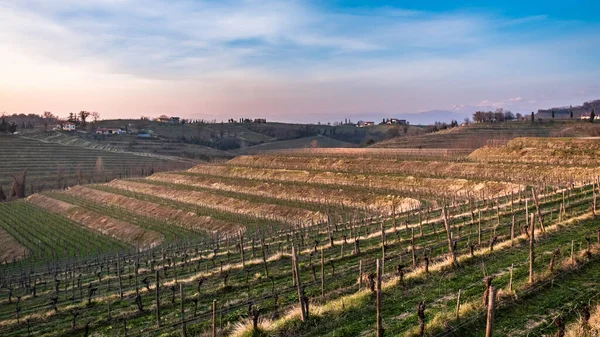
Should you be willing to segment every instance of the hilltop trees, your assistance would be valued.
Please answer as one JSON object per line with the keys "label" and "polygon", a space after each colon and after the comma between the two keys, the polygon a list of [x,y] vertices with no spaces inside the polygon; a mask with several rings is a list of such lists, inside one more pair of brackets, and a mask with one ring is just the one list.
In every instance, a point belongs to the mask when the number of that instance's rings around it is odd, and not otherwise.
{"label": "hilltop trees", "polygon": [[490,111],[485,112],[483,111],[478,111],[473,114],[473,122],[498,122],[514,120],[516,116],[510,111],[505,111],[501,108],[494,112]]}

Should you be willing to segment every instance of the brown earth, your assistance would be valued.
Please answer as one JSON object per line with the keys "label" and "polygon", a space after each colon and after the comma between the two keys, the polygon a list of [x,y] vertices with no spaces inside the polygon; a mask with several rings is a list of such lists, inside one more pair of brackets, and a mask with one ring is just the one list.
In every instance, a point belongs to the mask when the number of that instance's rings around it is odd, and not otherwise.
{"label": "brown earth", "polygon": [[254,202],[247,200],[227,197],[205,192],[196,191],[180,190],[175,187],[170,187],[129,181],[115,180],[108,183],[108,186],[114,187],[139,193],[147,194],[162,198],[174,200],[233,213],[243,214],[259,218],[271,219],[292,225],[296,225],[300,222],[308,224],[315,222],[320,222],[326,220],[326,216],[321,213],[298,208]]}
{"label": "brown earth", "polygon": [[417,209],[421,203],[415,199],[391,195],[384,195],[371,192],[367,193],[358,193],[342,188],[337,189],[331,188],[321,188],[305,185],[294,185],[254,180],[232,181],[220,177],[202,176],[197,176],[169,173],[159,173],[146,178],[150,180],[228,191],[287,200],[294,200],[339,206],[367,209],[379,215],[391,213],[394,204],[397,210]]}
{"label": "brown earth", "polygon": [[[483,180],[515,181],[525,184],[532,184],[551,181],[566,182],[574,177],[582,181],[595,177],[598,173],[595,168],[585,168],[569,166],[546,165],[531,163],[522,163],[518,162],[508,163],[497,162],[492,165],[487,162],[466,162],[405,160],[401,159],[376,159],[366,157],[348,158],[322,157],[300,157],[263,155],[261,156],[241,156],[229,161],[228,165],[269,168],[276,169],[329,171],[411,175]],[[479,159],[478,155],[474,154],[471,159]]]}
{"label": "brown earth", "polygon": [[517,184],[496,181],[476,182],[465,179],[426,178],[410,176],[394,176],[333,172],[312,172],[304,170],[295,170],[209,165],[198,165],[188,170],[189,172],[226,177],[234,177],[278,181],[290,181],[317,184],[358,186],[368,189],[380,189],[397,191],[406,193],[412,196],[424,193],[449,197],[458,196],[466,199],[470,195],[478,196],[483,193],[487,197],[496,196],[518,190],[521,186]]}
{"label": "brown earth", "polygon": [[179,209],[158,205],[153,203],[103,191],[81,186],[75,186],[65,193],[99,203],[125,208],[129,211],[141,215],[155,217],[161,219],[168,219],[175,225],[187,229],[198,230],[210,233],[238,233],[245,228],[243,225],[212,218],[209,216],[199,216],[192,212],[187,212]]}
{"label": "brown earth", "polygon": [[144,229],[138,226],[103,215],[41,194],[34,194],[27,198],[28,201],[53,213],[61,215],[83,226],[132,245],[142,249],[152,248],[162,243],[164,238],[163,234],[153,231]]}
{"label": "brown earth", "polygon": [[21,245],[18,241],[7,232],[4,229],[0,228],[0,247],[2,247],[0,250],[0,263],[7,263],[20,260],[24,258],[29,254],[29,250],[25,247]]}
{"label": "brown earth", "polygon": [[517,138],[511,141],[504,147],[484,147],[474,151],[469,157],[474,160],[485,162],[539,163],[541,164],[571,166],[596,166],[600,165],[600,138],[586,137],[588,138]]}

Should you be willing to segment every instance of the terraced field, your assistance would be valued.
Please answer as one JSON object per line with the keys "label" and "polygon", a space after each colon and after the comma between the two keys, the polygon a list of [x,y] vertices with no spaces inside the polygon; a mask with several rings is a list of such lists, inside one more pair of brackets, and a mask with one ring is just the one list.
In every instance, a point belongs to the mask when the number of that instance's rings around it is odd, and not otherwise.
{"label": "terraced field", "polygon": [[27,170],[26,189],[27,194],[41,190],[62,188],[77,184],[108,181],[117,178],[151,175],[154,172],[186,168],[193,165],[189,162],[178,160],[158,158],[150,156],[99,150],[76,146],[70,146],[11,135],[0,135],[0,184],[7,194],[13,180],[12,176],[20,173],[24,170]]}
{"label": "terraced field", "polygon": [[[577,140],[578,161],[569,161],[574,144],[551,140],[527,143],[530,148],[554,146],[561,161],[546,163],[518,160],[518,153],[498,152],[490,163],[461,151],[430,151],[420,156],[420,151],[327,149],[273,152],[257,156],[241,156],[222,164],[200,164],[188,170],[156,173],[146,178],[129,178],[35,194],[22,201],[0,204],[0,242],[11,248],[1,252],[5,262],[0,267],[0,333],[4,336],[39,335],[160,336],[376,336],[377,298],[381,298],[380,316],[385,335],[414,336],[437,336],[481,336],[485,328],[486,309],[481,298],[487,288],[486,277],[498,291],[496,298],[495,336],[533,336],[554,334],[556,317],[573,326],[585,303],[597,304],[599,295],[600,248],[596,201],[599,191],[594,140]],[[425,311],[416,310],[422,302]]]}
{"label": "terraced field", "polygon": [[473,150],[483,146],[493,146],[502,145],[517,137],[525,137],[586,136],[597,136],[600,129],[598,125],[587,122],[567,120],[545,120],[541,122],[519,121],[499,123],[475,123],[443,131],[411,137],[401,137],[374,144],[373,147],[394,148],[460,148]]}

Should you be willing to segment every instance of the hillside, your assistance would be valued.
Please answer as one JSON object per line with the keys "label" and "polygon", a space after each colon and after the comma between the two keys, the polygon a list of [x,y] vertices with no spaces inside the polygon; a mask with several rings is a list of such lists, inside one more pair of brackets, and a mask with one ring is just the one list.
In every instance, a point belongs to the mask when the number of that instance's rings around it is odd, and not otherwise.
{"label": "hillside", "polygon": [[349,143],[323,136],[319,135],[313,136],[289,140],[277,141],[273,141],[240,149],[234,152],[238,154],[253,154],[265,151],[310,148],[348,148],[357,147],[356,144]]}
{"label": "hillside", "polygon": [[557,120],[536,121],[534,124],[529,121],[515,121],[495,123],[474,123],[447,130],[411,137],[401,137],[378,143],[372,147],[406,148],[456,148],[475,149],[481,146],[503,144],[517,137],[542,137],[565,136],[594,136],[600,132],[600,124],[593,124],[583,121]]}
{"label": "hillside", "polygon": [[135,133],[141,130],[150,132],[156,140],[185,143],[195,145],[200,145],[223,151],[238,150],[264,143],[274,143],[280,141],[286,141],[318,136],[324,136],[333,140],[358,145],[363,145],[377,142],[392,138],[417,135],[425,132],[423,128],[417,126],[385,125],[376,125],[360,128],[353,124],[328,125],[322,124],[302,124],[271,122],[265,123],[204,123],[182,124],[175,125],[144,120],[105,120],[97,122],[97,127],[117,127]]}
{"label": "hillside", "polygon": [[[457,336],[481,336],[487,311],[481,300],[488,283],[501,290],[495,299],[499,305],[494,327],[500,336],[549,335],[555,331],[553,325],[533,323],[554,320],[560,312],[568,323],[574,322],[583,304],[597,302],[600,274],[600,247],[595,240],[598,227],[594,219],[596,186],[586,183],[595,171],[581,160],[550,165],[512,161],[510,153],[498,155],[507,159],[491,165],[465,156],[463,151],[398,149],[332,149],[322,148],[239,156],[225,163],[198,165],[186,170],[156,173],[141,179],[121,179],[35,194],[23,200],[0,204],[0,242],[8,247],[0,255],[0,332],[2,336],[47,335],[211,336],[213,326],[219,336],[374,336],[376,294],[382,295],[381,318],[389,336],[418,336],[417,309],[421,302],[426,306],[422,328],[428,337],[450,332]],[[597,140],[515,139],[510,147],[563,149],[565,158],[577,154],[579,159],[597,157]],[[299,301],[308,302],[308,319],[301,316]],[[375,280],[381,280],[382,288],[375,290]],[[254,330],[251,317],[258,320]]]}
{"label": "hillside", "polygon": [[27,133],[27,137],[38,139],[42,141],[51,142],[67,145],[78,146],[87,148],[119,152],[137,153],[161,158],[168,157],[167,159],[176,159],[181,158],[206,161],[228,159],[232,158],[234,154],[201,145],[184,143],[180,141],[156,138],[138,138],[135,134],[112,135],[106,136],[87,133],[73,133],[53,131],[47,132]]}
{"label": "hillside", "polygon": [[470,158],[479,161],[488,163],[493,162],[502,162],[540,164],[566,165],[589,166],[595,168],[600,165],[600,138],[594,137],[583,137],[581,138],[517,138],[512,140],[502,147],[484,147],[476,150],[468,156]]}
{"label": "hillside", "polygon": [[0,135],[0,143],[2,147],[0,154],[0,184],[7,195],[13,180],[12,176],[26,170],[26,193],[48,189],[54,189],[81,183],[99,182],[121,177],[146,176],[154,172],[188,167],[193,164],[179,160],[155,157],[141,154],[122,153],[98,149],[94,149],[77,146],[71,146],[12,135]]}
{"label": "hillside", "polygon": [[547,109],[541,109],[535,114],[537,118],[551,119],[554,112],[554,118],[559,119],[570,119],[572,113],[574,119],[578,119],[584,115],[589,115],[592,110],[595,110],[596,115],[598,115],[600,108],[600,100],[592,100],[594,101],[584,102],[582,105],[565,107],[558,107]]}

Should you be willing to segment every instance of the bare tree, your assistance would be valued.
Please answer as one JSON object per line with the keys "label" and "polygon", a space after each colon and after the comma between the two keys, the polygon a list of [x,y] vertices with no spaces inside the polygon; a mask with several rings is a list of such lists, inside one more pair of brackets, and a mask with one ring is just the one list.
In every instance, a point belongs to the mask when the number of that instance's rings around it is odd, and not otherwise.
{"label": "bare tree", "polygon": [[25,196],[25,185],[26,171],[24,171],[18,176],[13,176],[13,183],[11,187],[10,196],[11,199],[15,198],[19,199],[20,198],[24,198]]}
{"label": "bare tree", "polygon": [[94,121],[95,124],[100,117],[100,114],[97,112],[91,112],[91,115]]}
{"label": "bare tree", "polygon": [[86,111],[80,111],[78,115],[81,121],[82,126],[85,126],[86,124],[86,119],[90,116],[90,112]]}
{"label": "bare tree", "polygon": [[44,111],[43,115],[45,131],[47,132],[48,126],[49,125],[51,120],[55,119],[55,116],[51,113],[53,112],[48,111]]}

